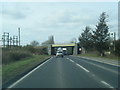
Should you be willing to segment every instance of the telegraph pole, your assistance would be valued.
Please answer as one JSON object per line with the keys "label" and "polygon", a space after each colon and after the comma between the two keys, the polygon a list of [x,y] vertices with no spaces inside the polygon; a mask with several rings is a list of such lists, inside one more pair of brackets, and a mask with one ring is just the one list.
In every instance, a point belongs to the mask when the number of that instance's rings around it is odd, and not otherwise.
{"label": "telegraph pole", "polygon": [[9,48],[9,33],[6,34],[8,34],[7,37],[7,45]]}
{"label": "telegraph pole", "polygon": [[16,36],[15,40],[16,38],[16,46],[18,46],[18,36]]}
{"label": "telegraph pole", "polygon": [[15,44],[15,36],[13,36],[13,47]]}
{"label": "telegraph pole", "polygon": [[3,35],[2,35],[3,47],[5,47],[5,31]]}
{"label": "telegraph pole", "polygon": [[12,45],[12,37],[10,37],[10,48]]}
{"label": "telegraph pole", "polygon": [[115,50],[115,43],[116,37],[116,33],[114,31],[114,52]]}
{"label": "telegraph pole", "polygon": [[20,28],[19,26],[18,30],[19,42],[19,47],[20,45]]}
{"label": "telegraph pole", "polygon": [[[4,48],[6,46],[10,47],[9,46],[9,33],[8,32],[4,32],[3,37],[2,35],[3,44]],[[7,41],[7,45],[6,44]]]}

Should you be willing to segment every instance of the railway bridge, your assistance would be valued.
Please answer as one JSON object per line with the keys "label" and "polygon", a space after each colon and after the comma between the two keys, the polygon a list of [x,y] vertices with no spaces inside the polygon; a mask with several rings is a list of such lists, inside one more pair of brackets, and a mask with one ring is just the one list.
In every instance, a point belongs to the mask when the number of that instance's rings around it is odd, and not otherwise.
{"label": "railway bridge", "polygon": [[81,51],[81,46],[80,48],[79,44],[75,43],[72,43],[68,44],[53,44],[48,46],[48,54],[51,55],[55,55],[57,50],[57,49],[61,47],[66,54],[69,55],[76,55],[80,53]]}

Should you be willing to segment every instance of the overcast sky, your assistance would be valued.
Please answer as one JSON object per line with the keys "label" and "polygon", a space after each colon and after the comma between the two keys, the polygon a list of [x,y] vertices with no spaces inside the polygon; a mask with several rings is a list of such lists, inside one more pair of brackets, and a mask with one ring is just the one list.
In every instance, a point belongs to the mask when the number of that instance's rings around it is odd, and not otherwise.
{"label": "overcast sky", "polygon": [[40,43],[41,43],[47,40],[49,36],[53,35],[56,43],[66,43],[70,42],[73,38],[76,38],[78,41],[78,38],[85,27],[85,26],[89,26],[94,30],[97,23],[100,15],[103,12],[107,12],[105,13],[109,15],[108,21],[109,29],[110,32],[114,32],[118,33],[118,3],[116,2],[70,2],[4,2],[0,3],[0,19],[2,19],[2,22],[0,22],[0,27],[2,31],[2,33],[5,32],[9,32],[11,36],[16,35],[18,35],[18,31],[17,28],[20,27],[21,29],[21,44],[24,45],[29,44],[31,41],[36,40]]}

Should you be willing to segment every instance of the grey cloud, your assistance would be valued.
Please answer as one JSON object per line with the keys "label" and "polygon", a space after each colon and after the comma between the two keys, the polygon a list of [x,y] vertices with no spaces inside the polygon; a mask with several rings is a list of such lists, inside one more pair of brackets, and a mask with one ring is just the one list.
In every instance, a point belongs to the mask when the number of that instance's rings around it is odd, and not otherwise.
{"label": "grey cloud", "polygon": [[13,10],[13,12],[9,11],[4,11],[2,12],[3,16],[4,17],[8,16],[13,19],[21,19],[26,18],[26,15],[22,13],[18,12],[14,12]]}
{"label": "grey cloud", "polygon": [[1,10],[0,14],[2,14],[3,18],[7,18],[18,19],[23,19],[27,17],[29,15],[30,15],[31,12],[29,8],[25,7],[22,7],[22,4],[21,6],[17,6],[17,3],[16,6],[9,5],[7,6],[8,5],[3,5],[2,9]]}
{"label": "grey cloud", "polygon": [[[53,18],[53,16],[51,16],[47,17],[43,23],[43,25],[42,26],[46,28],[66,28],[64,27],[70,28],[80,26],[82,23],[82,25],[85,24],[93,24],[93,20],[94,21],[89,15],[80,15],[80,13],[78,12],[72,11],[74,12],[69,11],[71,12],[67,11],[65,12],[60,16],[58,17],[60,18],[54,18],[56,17]],[[53,19],[52,21],[52,17]]]}

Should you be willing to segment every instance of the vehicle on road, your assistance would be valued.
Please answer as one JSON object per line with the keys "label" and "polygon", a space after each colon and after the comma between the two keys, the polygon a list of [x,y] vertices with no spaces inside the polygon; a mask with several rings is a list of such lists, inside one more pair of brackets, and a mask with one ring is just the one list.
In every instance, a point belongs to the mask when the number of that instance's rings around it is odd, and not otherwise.
{"label": "vehicle on road", "polygon": [[56,57],[63,57],[63,52],[57,52],[56,55]]}
{"label": "vehicle on road", "polygon": [[63,57],[63,52],[62,48],[58,48],[57,52],[56,53],[56,57]]}
{"label": "vehicle on road", "polygon": [[63,48],[63,55],[67,55],[67,48]]}

